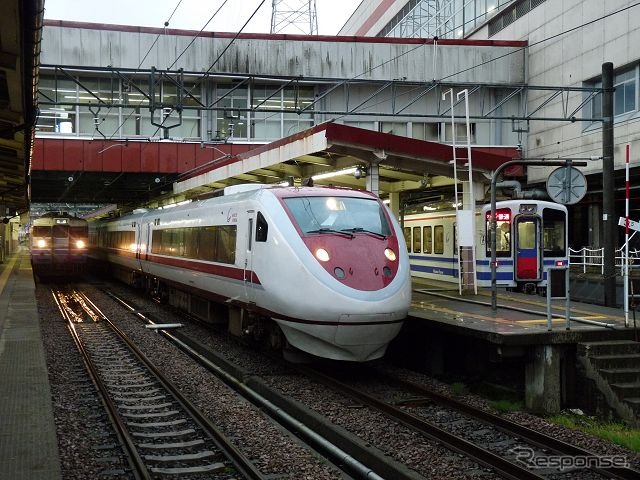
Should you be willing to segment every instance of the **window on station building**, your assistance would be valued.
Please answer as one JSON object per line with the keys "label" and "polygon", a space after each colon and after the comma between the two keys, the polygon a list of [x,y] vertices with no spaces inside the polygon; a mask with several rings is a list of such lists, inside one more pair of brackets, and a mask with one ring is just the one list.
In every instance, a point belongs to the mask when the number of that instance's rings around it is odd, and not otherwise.
{"label": "window on station building", "polygon": [[[614,116],[618,116],[639,110],[638,109],[638,65],[629,68],[625,68],[614,75],[614,90],[613,100]],[[590,108],[590,113],[593,118],[602,118],[602,95],[597,93],[591,101]],[[590,87],[601,88],[602,84],[601,80],[594,82],[587,82],[585,86]]]}
{"label": "window on station building", "polygon": [[76,120],[77,118],[77,111],[75,106],[69,105],[61,105],[64,103],[71,103],[70,99],[76,99],[78,86],[73,81],[66,79],[59,79],[42,75],[39,78],[38,90],[39,114],[37,118],[35,130],[39,133],[76,134],[77,130]]}
{"label": "window on station building", "polygon": [[247,87],[236,87],[235,85],[219,84],[216,89],[217,100],[215,104],[217,114],[216,118],[215,137],[226,139],[244,139],[248,138],[248,121],[247,110],[249,105],[249,101],[248,97],[249,91]]}
{"label": "window on station building", "polygon": [[[455,138],[456,144],[462,144],[467,142],[467,137],[466,124],[462,123],[455,123]],[[440,123],[440,138],[442,142],[452,143],[452,127],[451,123]],[[476,143],[476,123],[470,123],[470,143]]]}

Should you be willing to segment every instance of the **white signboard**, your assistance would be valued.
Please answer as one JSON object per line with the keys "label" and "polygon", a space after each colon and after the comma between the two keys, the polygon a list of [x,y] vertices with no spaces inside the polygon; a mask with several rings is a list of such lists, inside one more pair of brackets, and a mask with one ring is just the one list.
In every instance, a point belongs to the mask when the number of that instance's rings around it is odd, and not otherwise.
{"label": "white signboard", "polygon": [[[631,230],[640,231],[640,222],[629,220],[629,227]],[[624,227],[626,226],[626,221],[625,217],[621,217],[620,216],[618,225]]]}

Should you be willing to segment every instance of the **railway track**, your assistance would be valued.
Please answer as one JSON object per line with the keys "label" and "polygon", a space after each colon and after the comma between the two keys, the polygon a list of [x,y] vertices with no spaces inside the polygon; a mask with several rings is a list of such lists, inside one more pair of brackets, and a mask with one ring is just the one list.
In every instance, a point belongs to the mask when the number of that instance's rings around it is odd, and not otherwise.
{"label": "railway track", "polygon": [[63,316],[69,323],[69,328],[112,420],[128,455],[131,478],[197,478],[224,479],[235,478],[262,479],[266,478],[249,461],[163,377],[112,322],[108,320],[90,299],[78,291],[58,289],[51,291]]}
{"label": "railway track", "polygon": [[[399,381],[386,379],[385,387],[377,387],[384,391],[380,396],[392,399],[387,401],[364,394],[367,387],[362,385],[346,390],[337,382],[330,383],[331,389],[358,401],[350,403],[381,412],[403,426],[439,443],[505,478],[532,479],[550,479],[573,478],[577,475],[582,479],[619,478],[640,478],[638,472],[623,468],[583,469],[564,466],[543,468],[524,463],[527,457],[513,453],[517,450],[532,452],[530,456],[539,460],[550,457],[596,459],[591,453],[528,429],[482,411],[476,411],[471,407],[427,391],[417,385],[401,384],[402,394],[388,386]],[[270,414],[289,429],[355,478],[423,479],[419,474],[372,448],[363,440],[331,427],[329,421],[322,421],[294,401],[268,387],[253,373],[244,373],[220,359],[196,340],[191,339],[175,330],[161,332],[235,389],[244,391],[243,395],[264,410],[276,412]],[[151,315],[110,294],[116,300],[145,322],[155,322]],[[438,405],[434,418],[429,419],[429,407]],[[325,380],[313,380],[324,384],[317,391],[327,391]],[[376,372],[378,384],[382,375]],[[316,373],[304,373],[316,377]]]}
{"label": "railway track", "polygon": [[[407,427],[436,440],[484,465],[497,471],[506,478],[521,479],[567,478],[594,479],[598,478],[621,479],[640,479],[640,472],[626,467],[626,458],[608,458],[603,461],[594,453],[515,423],[499,416],[448,397],[409,381],[398,379],[378,370],[369,370],[368,374],[384,387],[377,385],[375,390],[382,391],[387,400],[365,392],[369,387],[357,384],[351,385],[317,369],[300,367],[305,374],[323,384],[355,399],[366,407],[381,411]],[[362,376],[364,371],[358,370],[358,377]]]}
{"label": "railway track", "polygon": [[[356,479],[377,480],[389,479],[400,480],[424,480],[424,478],[397,462],[362,444],[358,438],[349,435],[327,423],[322,422],[316,417],[310,417],[286,396],[280,395],[268,388],[255,378],[243,378],[241,371],[228,362],[190,338],[177,331],[157,330],[223,381],[269,415],[284,427],[327,458],[351,477]],[[113,293],[108,292],[112,298],[135,314],[138,318],[151,325],[156,325],[156,321],[150,313],[141,311]]]}

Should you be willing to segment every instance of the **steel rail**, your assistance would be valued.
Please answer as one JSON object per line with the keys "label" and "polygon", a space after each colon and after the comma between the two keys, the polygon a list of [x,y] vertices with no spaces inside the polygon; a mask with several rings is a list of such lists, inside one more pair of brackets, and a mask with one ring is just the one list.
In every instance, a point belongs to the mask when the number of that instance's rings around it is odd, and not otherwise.
{"label": "steel rail", "polygon": [[82,294],[84,299],[102,318],[144,365],[173,396],[180,405],[213,440],[216,446],[226,457],[230,459],[237,470],[248,479],[257,480],[266,480],[267,476],[263,475],[249,459],[237,449],[227,437],[212,423],[173,385],[134,344],[123,331],[119,328],[99,310],[99,309],[86,295]]}
{"label": "steel rail", "polygon": [[[260,393],[250,386],[248,381],[242,378],[238,370],[232,364],[221,365],[222,361],[216,358],[209,350],[178,332],[172,333],[158,328],[158,331],[232,388],[240,393],[287,429],[324,455],[355,478],[366,480],[383,480],[388,477],[397,480],[416,480],[425,478],[417,474],[414,475],[401,469],[392,461],[366,453],[367,449],[355,444],[337,432],[334,436],[340,442],[328,440],[323,433],[319,433],[318,422],[315,418],[309,421],[296,411],[290,410],[284,405],[287,401],[279,401],[275,392],[270,392],[268,399],[264,392]],[[154,321],[111,292],[106,293],[144,321],[154,325]],[[367,466],[371,462],[376,464],[371,467]]]}
{"label": "steel rail", "polygon": [[75,328],[74,322],[70,314],[68,306],[63,306],[59,299],[58,295],[63,295],[62,291],[51,289],[52,294],[63,318],[67,321],[67,325],[78,350],[81,355],[86,368],[89,375],[97,389],[100,397],[117,432],[124,444],[132,469],[134,475],[136,479],[151,479],[152,477],[140,455],[135,445],[135,443],[117,409],[110,397],[107,390],[98,373],[94,363],[89,354],[84,347]]}
{"label": "steel rail", "polygon": [[[413,382],[392,377],[387,373],[376,370],[376,375],[384,377],[388,382],[395,382],[403,386],[407,387],[441,405],[454,408],[459,411],[491,425],[508,434],[519,437],[541,448],[550,449],[560,454],[593,458],[598,457],[594,453],[577,446],[547,435],[511,421],[500,416],[477,408],[424,387]],[[630,468],[603,467],[605,468],[590,468],[590,470],[610,478],[633,480],[640,478],[640,472]]]}

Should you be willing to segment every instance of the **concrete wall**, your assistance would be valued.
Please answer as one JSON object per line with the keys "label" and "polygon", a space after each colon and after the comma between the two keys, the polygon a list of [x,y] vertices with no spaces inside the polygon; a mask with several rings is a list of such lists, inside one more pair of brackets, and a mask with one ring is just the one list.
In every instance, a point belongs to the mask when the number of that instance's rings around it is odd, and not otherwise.
{"label": "concrete wall", "polygon": [[[85,66],[111,66],[125,68],[183,69],[194,72],[275,75],[349,79],[389,80],[404,77],[409,81],[429,81],[435,78],[446,78],[451,82],[518,83],[524,80],[525,55],[515,47],[480,46],[476,44],[440,45],[436,54],[432,45],[396,39],[377,39],[369,41],[330,37],[306,37],[251,35],[239,38],[225,51],[231,41],[229,35],[222,37],[206,31],[189,46],[197,33],[181,31],[176,34],[165,34],[159,29],[124,27],[119,31],[110,26],[84,24],[86,28],[48,25],[43,28],[41,64]],[[466,70],[493,58],[497,60],[488,65]],[[434,53],[437,57],[434,69]]]}
{"label": "concrete wall", "polygon": [[[491,39],[525,39],[529,40],[528,85],[574,86],[581,87],[584,82],[600,76],[603,62],[613,62],[615,69],[640,61],[640,21],[640,6],[587,25],[586,24],[637,2],[629,0],[617,0],[604,2],[599,0],[548,0],[500,32]],[[599,124],[539,122],[532,122],[525,152],[526,156],[571,156],[575,157],[598,156],[602,154],[602,131]],[[631,151],[640,152],[640,115],[637,111],[631,114],[616,117],[614,127],[615,161],[616,169],[624,168],[625,143],[631,143]],[[553,116],[563,111],[563,100],[559,98],[540,111],[542,115]],[[582,100],[582,93],[573,93],[564,99],[572,106],[577,106]],[[530,181],[546,178],[547,172],[538,169],[530,172]],[[601,171],[602,163],[598,161],[584,169],[585,173],[596,173]],[[534,108],[542,101],[532,94],[529,98],[529,106]],[[474,38],[487,38],[487,28],[475,33]],[[558,34],[582,25],[586,25],[564,35]],[[640,162],[636,160],[631,166],[638,166]]]}

